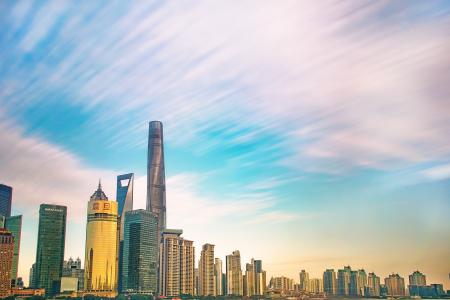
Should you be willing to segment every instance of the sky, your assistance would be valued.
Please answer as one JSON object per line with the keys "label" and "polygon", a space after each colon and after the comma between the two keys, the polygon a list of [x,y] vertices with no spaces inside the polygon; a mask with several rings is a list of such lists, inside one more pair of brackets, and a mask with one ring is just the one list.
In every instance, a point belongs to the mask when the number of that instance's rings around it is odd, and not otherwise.
{"label": "sky", "polygon": [[0,1],[0,182],[14,187],[13,214],[23,214],[23,226],[19,273],[27,283],[29,270],[35,258],[39,204],[44,203],[68,205],[68,217],[65,256],[84,258],[86,205],[100,178],[108,198],[115,199],[116,175],[135,172],[134,208],[145,208],[148,121],[159,120],[164,123],[168,227],[184,229],[183,237],[194,240],[198,257],[202,243],[215,243],[216,256],[221,258],[239,248],[243,265],[252,258],[261,259],[268,276],[286,275],[298,281],[298,272],[303,269],[319,279],[326,268],[338,269],[346,265],[375,272],[383,278],[394,271],[405,278],[417,269],[426,274],[428,283],[442,283],[450,290],[450,48],[450,3],[446,1],[116,1],[8,1]]}

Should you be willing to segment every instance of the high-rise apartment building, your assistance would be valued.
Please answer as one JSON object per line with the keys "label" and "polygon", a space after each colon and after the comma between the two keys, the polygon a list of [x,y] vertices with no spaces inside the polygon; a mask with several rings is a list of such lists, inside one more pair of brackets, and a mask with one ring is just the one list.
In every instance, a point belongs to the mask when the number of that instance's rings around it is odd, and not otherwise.
{"label": "high-rise apartment building", "polygon": [[11,284],[13,288],[15,288],[18,275],[19,256],[20,252],[21,231],[22,227],[22,215],[15,216],[11,216],[6,218],[5,224],[5,228],[10,231],[13,235],[14,239],[14,249],[12,269],[11,276]]}
{"label": "high-rise apartment building", "polygon": [[133,197],[134,175],[133,173],[130,173],[117,176],[117,182],[116,195],[118,206],[118,217],[119,233],[119,246],[118,269],[118,291],[121,292],[122,290],[122,268],[124,235],[124,231],[125,213],[133,209]]}
{"label": "high-rise apartment building", "polygon": [[199,295],[204,296],[215,296],[214,281],[214,245],[210,244],[204,244],[202,247],[198,270],[199,268]]}
{"label": "high-rise apartment building", "polygon": [[2,184],[0,184],[0,215],[6,217],[10,217],[11,213],[12,193],[13,191],[12,187]]}
{"label": "high-rise apartment building", "polygon": [[84,269],[82,269],[81,261],[80,257],[75,260],[70,257],[69,260],[63,262],[62,276],[66,278],[77,278],[77,288],[76,290],[80,291],[84,289]]}
{"label": "high-rise apartment building", "polygon": [[253,266],[254,270],[255,282],[254,284],[255,288],[255,294],[253,295],[257,295],[261,296],[265,294],[267,284],[266,283],[266,273],[267,272],[262,269],[262,261],[260,260],[256,260],[252,259],[251,263]]}
{"label": "high-rise apartment building", "polygon": [[312,293],[313,294],[319,294],[324,292],[323,285],[323,279],[313,278],[309,279],[308,280],[308,292]]}
{"label": "high-rise apartment building", "polygon": [[239,250],[234,250],[231,255],[226,255],[226,265],[227,287],[227,295],[234,295],[243,296],[243,276],[241,266],[241,261],[240,254]]}
{"label": "high-rise apartment building", "polygon": [[163,124],[159,121],[153,121],[149,123],[148,151],[147,170],[147,210],[152,212],[157,215],[159,223],[158,224],[158,232],[160,232],[166,228],[166,196],[165,175],[164,154],[163,131]]}
{"label": "high-rise apartment building", "polygon": [[38,288],[44,288],[47,294],[55,294],[59,292],[60,288],[60,279],[62,274],[62,270],[64,258],[65,241],[66,231],[67,207],[58,205],[46,204],[41,204],[39,212],[39,222],[37,242],[36,260],[33,280],[34,278],[33,287]]}
{"label": "high-rise apartment building", "polygon": [[387,289],[387,295],[391,297],[401,297],[405,296],[405,286],[404,279],[397,274],[392,274],[387,278],[385,278],[385,285]]}
{"label": "high-rise apartment building", "polygon": [[243,277],[243,295],[249,297],[255,295],[255,271],[253,261],[250,261],[252,262],[246,264],[245,273]]}
{"label": "high-rise apartment building", "polygon": [[363,296],[364,294],[365,288],[367,284],[367,278],[366,274],[364,270],[351,270],[350,275],[349,294],[353,296]]}
{"label": "high-rise apartment building", "polygon": [[294,280],[283,276],[280,277],[272,277],[269,283],[269,288],[272,290],[280,292],[282,294],[286,294],[294,290]]}
{"label": "high-rise apartment building", "polygon": [[124,234],[122,270],[122,291],[129,293],[156,294],[157,290],[157,264],[158,254],[157,217],[152,213],[142,209],[127,211],[124,216]]}
{"label": "high-rise apartment building", "polygon": [[181,237],[180,242],[180,294],[191,295],[195,295],[195,250],[194,246],[193,241],[187,240]]}
{"label": "high-rise apartment building", "polygon": [[309,275],[305,270],[301,270],[301,272],[299,274],[299,283],[300,291],[308,291],[309,283]]}
{"label": "high-rise apartment building", "polygon": [[410,276],[409,274],[409,285],[424,286],[426,286],[426,276],[417,270],[418,271],[414,271]]}
{"label": "high-rise apartment building", "polygon": [[338,294],[341,295],[349,295],[350,284],[351,270],[350,266],[347,266],[343,268],[345,269],[339,269],[338,272],[338,280],[337,278],[338,286]]}
{"label": "high-rise apartment building", "polygon": [[337,293],[337,281],[336,274],[334,270],[335,269],[328,269],[324,272],[323,277],[324,292],[330,295],[336,295]]}
{"label": "high-rise apartment building", "polygon": [[100,296],[115,296],[117,292],[118,244],[118,203],[115,201],[110,201],[103,191],[100,182],[98,188],[93,194],[88,202],[87,217],[85,260],[84,289],[87,293]]}
{"label": "high-rise apartment building", "polygon": [[214,288],[215,294],[216,296],[220,296],[224,294],[223,285],[223,277],[222,264],[222,260],[219,258],[215,258],[214,261]]}
{"label": "high-rise apartment building", "polygon": [[365,296],[372,297],[379,297],[381,296],[380,287],[380,277],[379,277],[374,273],[372,272],[368,274],[368,279],[367,286],[365,294]]}
{"label": "high-rise apartment building", "polygon": [[14,238],[11,232],[3,228],[0,228],[0,298],[10,295],[11,289],[11,274],[13,261],[14,243]]}

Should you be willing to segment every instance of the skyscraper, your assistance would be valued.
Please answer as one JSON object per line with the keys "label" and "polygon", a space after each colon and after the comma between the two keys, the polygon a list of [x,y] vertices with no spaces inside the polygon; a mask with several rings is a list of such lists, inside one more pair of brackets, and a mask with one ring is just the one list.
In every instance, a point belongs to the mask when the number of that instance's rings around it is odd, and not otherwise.
{"label": "skyscraper", "polygon": [[409,285],[424,286],[426,285],[426,276],[417,270],[418,271],[414,271],[410,276],[409,274]]}
{"label": "skyscraper", "polygon": [[37,242],[36,263],[34,277],[34,282],[33,286],[36,288],[45,288],[47,294],[53,294],[58,293],[64,258],[66,227],[67,207],[65,206],[46,204],[41,204],[39,214],[39,224]]}
{"label": "skyscraper", "polygon": [[84,290],[91,294],[105,296],[115,296],[117,293],[117,275],[118,233],[118,203],[115,201],[109,201],[102,189],[100,182],[98,188],[93,194],[88,202],[87,215],[85,262]]}
{"label": "skyscraper", "polygon": [[255,274],[254,261],[253,258],[251,262],[246,264],[245,273],[243,283],[244,287],[243,288],[244,292],[244,296],[250,297],[254,295],[255,295]]}
{"label": "skyscraper", "polygon": [[166,229],[162,232],[162,236],[160,245],[159,268],[159,293],[164,296],[178,296],[180,293],[180,250],[182,230],[170,229]]}
{"label": "skyscraper", "polygon": [[118,288],[119,292],[122,291],[122,271],[123,249],[124,231],[125,213],[133,209],[133,195],[134,177],[134,173],[130,173],[117,176],[117,185],[116,196],[118,204],[118,212],[119,220],[118,218],[119,226],[119,243],[118,278]]}
{"label": "skyscraper", "polygon": [[264,294],[266,290],[266,273],[267,272],[262,269],[262,261],[260,260],[254,260],[252,257],[251,264],[252,264],[254,269],[255,283],[254,282],[255,290],[255,295],[259,295],[260,296],[264,295]]}
{"label": "skyscraper", "polygon": [[204,296],[215,296],[214,281],[214,245],[210,244],[204,244],[202,247],[200,259],[199,264],[199,286],[200,288],[199,295]]}
{"label": "skyscraper", "polygon": [[166,196],[165,177],[164,156],[163,133],[163,124],[159,121],[151,121],[149,125],[148,152],[147,171],[147,210],[153,212],[158,218],[158,231],[160,232],[166,228]]}
{"label": "skyscraper", "polygon": [[122,279],[122,290],[125,292],[134,293],[155,294],[157,291],[157,260],[158,248],[157,225],[157,219],[154,214],[145,210],[140,209],[126,212],[125,217],[124,231]]}
{"label": "skyscraper", "polygon": [[305,270],[301,270],[301,272],[299,274],[299,280],[300,290],[303,291],[307,291],[309,286],[309,275]]}
{"label": "skyscraper", "polygon": [[5,217],[9,217],[11,214],[12,190],[13,191],[12,187],[2,184],[0,184],[0,215],[4,216]]}
{"label": "skyscraper", "polygon": [[0,289],[0,297],[5,297],[10,294],[11,286],[11,273],[13,260],[14,242],[14,238],[11,232],[3,228],[0,228]]}
{"label": "skyscraper", "polygon": [[392,274],[387,278],[385,278],[385,285],[387,289],[387,295],[393,297],[400,297],[405,296],[405,288],[404,279],[397,274]]}
{"label": "skyscraper", "polygon": [[238,295],[243,296],[243,278],[241,266],[241,261],[240,254],[239,250],[234,250],[231,255],[226,255],[226,265],[227,287],[227,295]]}
{"label": "skyscraper", "polygon": [[338,294],[341,295],[349,295],[350,280],[351,274],[351,270],[350,266],[347,266],[343,268],[345,269],[339,269],[338,272],[338,280],[337,278],[338,284]]}
{"label": "skyscraper", "polygon": [[13,262],[11,276],[11,281],[12,287],[16,286],[17,277],[18,273],[19,258],[20,248],[21,235],[22,221],[22,214],[17,216],[11,216],[6,218],[5,227],[8,230],[13,234],[14,238],[14,247]]}
{"label": "skyscraper", "polygon": [[335,269],[328,269],[324,272],[323,277],[324,292],[330,295],[335,295],[337,291],[337,283],[336,274],[334,270]]}
{"label": "skyscraper", "polygon": [[215,295],[218,296],[222,295],[224,294],[223,289],[223,277],[222,264],[222,260],[219,258],[215,258],[214,261],[214,285]]}
{"label": "skyscraper", "polygon": [[187,240],[183,238],[180,238],[180,256],[181,254],[180,261],[180,294],[184,294],[193,295],[195,294],[195,249],[193,241]]}
{"label": "skyscraper", "polygon": [[367,293],[365,293],[365,296],[372,297],[378,297],[381,295],[380,292],[380,277],[378,277],[375,273],[371,272],[368,276]]}

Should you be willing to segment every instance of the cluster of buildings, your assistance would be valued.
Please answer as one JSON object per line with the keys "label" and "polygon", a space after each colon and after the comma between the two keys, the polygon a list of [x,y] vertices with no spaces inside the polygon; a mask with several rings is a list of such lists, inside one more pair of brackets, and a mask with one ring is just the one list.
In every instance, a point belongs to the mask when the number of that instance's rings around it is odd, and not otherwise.
{"label": "cluster of buildings", "polygon": [[322,278],[309,278],[309,274],[303,269],[299,274],[299,283],[294,283],[294,280],[286,277],[275,277],[270,279],[268,290],[283,295],[290,295],[295,296],[300,294],[315,295],[347,297],[367,297],[371,298],[388,297],[395,297],[400,298],[409,296],[414,297],[434,298],[448,295],[444,290],[442,284],[435,284],[427,285],[425,275],[418,271],[413,272],[409,277],[409,284],[406,289],[404,278],[397,274],[391,274],[381,283],[379,276],[372,272],[367,274],[364,269],[352,270],[350,266],[345,266],[344,268],[337,271],[330,269],[325,270]]}
{"label": "cluster of buildings", "polygon": [[[11,216],[12,188],[5,185],[0,185],[0,297],[11,295],[92,295],[104,297],[113,297],[119,294],[139,294],[172,297],[183,295],[216,296],[228,295],[252,297],[277,294],[287,295],[300,294],[380,297],[385,296],[400,297],[406,295],[404,280],[397,274],[390,275],[381,285],[380,278],[373,273],[366,274],[365,270],[352,270],[349,266],[339,270],[327,269],[321,278],[309,278],[309,274],[303,269],[299,275],[299,284],[286,277],[272,277],[268,284],[261,260],[252,259],[243,267],[238,249],[225,257],[225,265],[214,253],[215,244],[202,244],[198,265],[196,261],[194,242],[184,238],[182,229],[171,229],[166,227],[166,193],[164,159],[163,132],[162,122],[154,121],[149,123],[147,178],[147,209],[133,209],[133,195],[134,173],[125,174],[117,176],[116,200],[112,200],[103,192],[101,182],[88,200],[84,268],[80,258],[64,261],[67,217],[67,206],[41,203],[39,211],[39,222],[35,263],[30,268],[29,289],[24,290],[22,281],[17,275],[19,256],[22,216]],[[409,294],[414,295],[441,295],[443,291],[442,285],[426,285],[425,276],[417,271],[410,276]]]}

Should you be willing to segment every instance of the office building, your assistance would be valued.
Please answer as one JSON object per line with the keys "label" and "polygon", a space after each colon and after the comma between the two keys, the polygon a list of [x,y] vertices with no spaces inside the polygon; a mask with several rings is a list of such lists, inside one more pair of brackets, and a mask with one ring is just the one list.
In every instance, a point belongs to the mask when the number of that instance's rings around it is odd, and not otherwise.
{"label": "office building", "polygon": [[231,255],[226,255],[226,265],[227,287],[227,294],[230,295],[243,296],[243,276],[241,266],[241,261],[240,254],[239,250],[234,250]]}
{"label": "office building", "polygon": [[308,291],[309,283],[309,275],[305,270],[301,270],[301,272],[299,274],[299,283],[300,291]]}
{"label": "office building", "polygon": [[85,258],[84,290],[87,293],[99,296],[111,297],[117,295],[118,233],[118,203],[115,201],[110,201],[103,191],[99,182],[98,188],[93,194],[88,201]]}
{"label": "office building", "polygon": [[11,294],[11,275],[13,262],[14,244],[14,238],[12,233],[4,228],[0,228],[0,297],[5,297]]}
{"label": "office building", "polygon": [[148,151],[147,170],[147,210],[153,212],[158,218],[158,232],[160,232],[166,228],[166,194],[165,177],[164,154],[163,129],[163,124],[159,121],[153,121],[149,123]]}
{"label": "office building", "polygon": [[13,190],[12,187],[2,184],[0,184],[0,215],[5,217],[9,217],[11,216],[11,212],[12,194]]}
{"label": "office building", "polygon": [[219,258],[215,258],[214,261],[214,288],[215,294],[216,296],[220,296],[224,294],[223,285],[223,277],[222,264],[222,260]]}
{"label": "office building", "polygon": [[6,218],[5,227],[8,230],[13,234],[14,240],[14,246],[13,263],[11,275],[11,282],[12,288],[15,288],[18,274],[19,257],[20,251],[21,232],[22,226],[22,214],[17,216],[11,216]]}
{"label": "office building", "polygon": [[136,210],[127,211],[124,216],[124,233],[122,271],[122,291],[128,293],[152,294],[156,294],[157,290],[157,270],[158,248],[157,223],[157,218],[153,213],[140,209]]}
{"label": "office building", "polygon": [[180,294],[189,295],[195,295],[195,249],[193,241],[187,240],[181,237],[180,242],[180,255],[181,253],[180,262]]}
{"label": "office building", "polygon": [[378,277],[375,273],[371,272],[368,276],[368,280],[365,294],[363,295],[370,297],[379,297],[381,296],[380,285],[380,277]]}
{"label": "office building", "polygon": [[123,250],[124,231],[125,213],[133,209],[133,197],[134,175],[133,173],[130,173],[117,176],[116,193],[116,197],[118,205],[118,212],[119,220],[118,218],[119,232],[119,247],[118,270],[118,291],[121,292],[122,290],[122,282]]}
{"label": "office building", "polygon": [[64,256],[66,229],[67,207],[58,205],[46,204],[41,204],[39,212],[39,222],[37,242],[37,246],[35,267],[33,279],[33,288],[44,288],[47,295],[57,294],[60,290],[60,280],[61,279]]}
{"label": "office building", "polygon": [[345,269],[340,269],[339,268],[337,277],[338,287],[338,295],[349,295],[350,281],[351,274],[351,270],[350,266],[347,266],[343,268]]}
{"label": "office building", "polygon": [[323,277],[324,292],[330,295],[336,295],[337,293],[337,281],[336,274],[334,270],[335,269],[328,269],[324,272]]}
{"label": "office building", "polygon": [[[70,257],[69,260],[63,262],[62,276],[64,277],[68,277],[77,278],[77,290],[80,291],[84,289],[84,268],[83,270],[81,264],[81,260],[82,259],[78,258],[75,260]],[[73,282],[73,279],[72,281],[68,280],[65,281],[69,282]]]}
{"label": "office building", "polygon": [[214,281],[214,245],[210,244],[204,244],[202,247],[198,270],[199,268],[199,295],[204,296],[215,296]]}
{"label": "office building", "polygon": [[397,274],[392,274],[387,278],[385,278],[385,284],[387,291],[387,296],[394,297],[402,297],[406,295],[405,292],[405,286],[404,279]]}

